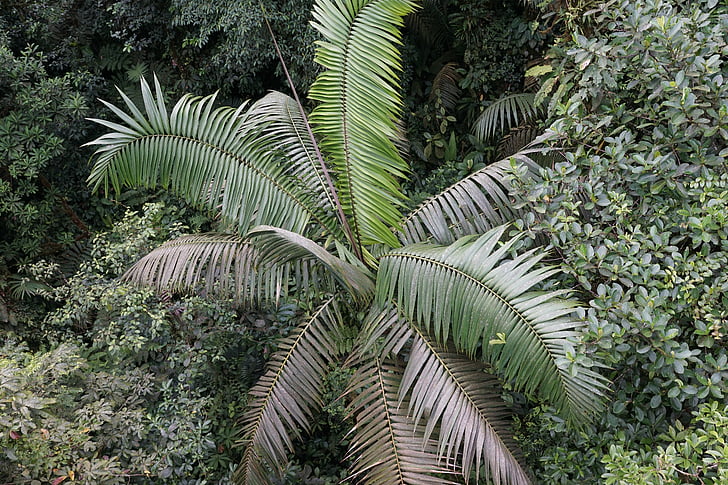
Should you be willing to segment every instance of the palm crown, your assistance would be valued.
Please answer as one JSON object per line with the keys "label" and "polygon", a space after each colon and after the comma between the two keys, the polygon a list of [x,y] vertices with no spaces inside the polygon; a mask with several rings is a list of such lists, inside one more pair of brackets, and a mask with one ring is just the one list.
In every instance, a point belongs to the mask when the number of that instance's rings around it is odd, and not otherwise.
{"label": "palm crown", "polygon": [[[217,212],[229,232],[191,235],[167,242],[140,260],[125,278],[163,288],[200,288],[232,294],[250,306],[286,298],[308,303],[309,310],[293,333],[284,339],[252,393],[251,405],[243,420],[244,458],[236,470],[238,483],[267,484],[271,474],[282,473],[295,439],[307,431],[322,400],[323,380],[331,361],[344,359],[356,370],[346,396],[355,426],[351,433],[351,479],[375,485],[449,483],[483,468],[494,484],[529,484],[508,428],[508,408],[502,400],[499,382],[508,382],[513,389],[547,399],[569,420],[583,424],[601,409],[605,384],[597,373],[572,362],[567,341],[577,336],[581,323],[574,315],[575,304],[564,292],[536,290],[555,270],[538,264],[543,255],[532,250],[513,257],[519,236],[504,239],[505,223],[514,216],[507,181],[511,160],[495,163],[448,188],[402,218],[403,198],[397,181],[409,171],[397,148],[400,101],[397,82],[400,21],[415,7],[409,0],[319,0],[314,9],[314,24],[325,39],[318,45],[317,60],[325,69],[309,92],[318,105],[309,116],[314,136],[309,136],[308,119],[298,102],[275,91],[259,101],[236,108],[214,108],[215,97],[184,97],[168,112],[158,81],[153,89],[142,79],[143,107],[138,107],[122,93],[127,111],[105,103],[122,121],[93,120],[111,130],[89,144],[99,146],[89,181],[94,187],[132,185],[167,187],[195,204]],[[346,325],[360,329],[354,348],[344,348],[342,330]],[[535,175],[537,166],[522,153],[514,158]]]}

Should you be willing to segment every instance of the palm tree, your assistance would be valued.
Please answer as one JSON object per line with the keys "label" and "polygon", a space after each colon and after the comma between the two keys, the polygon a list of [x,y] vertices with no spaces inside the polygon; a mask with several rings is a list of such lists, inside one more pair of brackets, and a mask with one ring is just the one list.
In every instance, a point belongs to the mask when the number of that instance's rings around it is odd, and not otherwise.
{"label": "palm tree", "polygon": [[[568,351],[582,324],[566,291],[539,291],[539,287],[557,271],[539,264],[544,253],[530,250],[517,255],[519,236],[506,237],[508,221],[517,216],[507,182],[512,162],[537,177],[537,167],[525,153],[491,165],[446,189],[403,218],[404,198],[397,183],[409,171],[398,150],[400,100],[397,83],[399,30],[403,19],[415,6],[408,0],[319,0],[314,9],[315,25],[325,39],[318,45],[317,60],[325,69],[310,90],[310,98],[318,103],[308,120],[299,102],[281,93],[271,93],[259,101],[236,108],[215,107],[215,97],[185,96],[168,112],[158,80],[153,89],[142,79],[143,108],[121,93],[127,110],[105,103],[122,121],[93,120],[111,130],[89,144],[98,146],[89,182],[95,187],[162,186],[218,214],[227,232],[191,235],[169,241],[140,260],[125,278],[162,289],[191,289],[232,294],[247,306],[292,299],[308,309],[294,332],[282,341],[263,376],[251,391],[251,407],[243,419],[244,455],[235,479],[242,484],[262,484],[284,470],[295,439],[305,435],[322,400],[322,383],[330,362],[345,359],[355,372],[346,394],[354,424],[350,450],[352,480],[376,485],[455,483],[482,469],[494,484],[530,484],[509,429],[509,409],[501,398],[501,382],[518,391],[547,400],[572,423],[586,423],[603,408],[605,382],[597,373],[576,363]],[[343,345],[346,326],[357,328],[359,338],[354,347]]]}

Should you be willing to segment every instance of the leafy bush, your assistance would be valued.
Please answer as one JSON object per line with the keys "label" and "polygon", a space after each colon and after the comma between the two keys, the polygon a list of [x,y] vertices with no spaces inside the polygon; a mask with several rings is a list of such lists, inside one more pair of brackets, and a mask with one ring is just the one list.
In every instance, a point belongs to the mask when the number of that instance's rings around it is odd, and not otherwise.
{"label": "leafy bush", "polygon": [[645,474],[639,483],[662,483],[662,471],[649,474],[647,469],[664,458],[666,467],[691,474],[680,477],[694,483],[721,483],[700,451],[679,450],[670,444],[700,435],[707,418],[689,423],[694,412],[712,412],[711,423],[725,418],[724,408],[714,406],[728,394],[728,299],[725,292],[728,287],[728,228],[726,224],[728,132],[728,65],[724,62],[728,46],[728,11],[713,1],[693,2],[684,8],[664,0],[643,0],[635,2],[621,1],[591,12],[583,30],[560,42],[551,53],[553,70],[540,94],[551,96],[551,146],[568,149],[563,160],[543,170],[541,182],[524,182],[521,189],[532,211],[518,226],[549,240],[574,288],[590,303],[584,314],[589,323],[586,349],[575,349],[570,358],[577,362],[596,356],[612,368],[613,403],[597,427],[567,439],[562,426],[547,414],[539,414],[545,433],[555,439],[544,452],[540,464],[546,483],[596,482],[600,476],[613,483],[633,483],[634,475],[615,471],[631,457],[638,461],[631,472]]}
{"label": "leafy bush", "polygon": [[[277,314],[240,318],[231,302],[154,295],[152,291],[120,283],[116,278],[142,253],[167,237],[176,235],[184,228],[162,204],[149,204],[143,214],[130,213],[109,232],[97,235],[92,241],[88,260],[61,285],[53,286],[51,277],[37,295],[63,303],[41,321],[29,321],[27,327],[3,334],[4,345],[0,350],[0,445],[6,458],[0,468],[2,483],[59,483],[66,480],[89,484],[156,483],[225,483],[240,457],[236,446],[236,423],[247,400],[247,389],[263,371],[264,355],[278,332],[285,332],[291,312],[285,309]],[[18,344],[17,335],[29,338],[51,350],[31,351],[25,344]],[[57,266],[37,266],[38,273],[50,274]]]}

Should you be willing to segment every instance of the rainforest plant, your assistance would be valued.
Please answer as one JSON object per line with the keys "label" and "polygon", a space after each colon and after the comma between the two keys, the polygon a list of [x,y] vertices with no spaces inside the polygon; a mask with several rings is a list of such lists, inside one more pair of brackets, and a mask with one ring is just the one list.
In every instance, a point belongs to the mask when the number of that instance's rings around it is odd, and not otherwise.
{"label": "rainforest plant", "polygon": [[[252,393],[242,427],[244,457],[237,469],[237,484],[263,484],[283,475],[295,440],[305,435],[322,401],[322,387],[330,362],[345,360],[355,371],[345,396],[354,425],[350,435],[351,481],[378,485],[453,483],[486,475],[494,484],[528,484],[531,480],[508,428],[508,405],[501,399],[503,381],[513,390],[548,401],[571,423],[584,424],[603,409],[605,382],[595,371],[580,364],[573,351],[582,323],[575,313],[577,305],[565,290],[543,289],[557,270],[539,264],[545,253],[533,250],[518,254],[520,235],[508,234],[507,222],[516,215],[507,180],[511,169],[537,174],[537,166],[524,153],[486,167],[428,200],[404,218],[400,214],[405,202],[398,183],[409,171],[401,156],[398,42],[403,18],[415,8],[409,0],[319,0],[313,9],[314,25],[322,35],[315,60],[324,68],[308,94],[317,105],[309,117],[295,99],[277,92],[239,108],[215,107],[215,97],[184,96],[169,113],[158,81],[153,89],[142,79],[143,108],[122,94],[127,110],[105,103],[122,121],[95,120],[111,131],[90,143],[99,147],[89,181],[97,190],[130,186],[164,187],[217,214],[226,232],[187,235],[168,242],[141,259],[125,276],[128,280],[172,290],[231,293],[244,304],[256,306],[283,301],[294,302],[303,310],[298,327],[281,342]],[[359,338],[350,345],[352,330]]]}

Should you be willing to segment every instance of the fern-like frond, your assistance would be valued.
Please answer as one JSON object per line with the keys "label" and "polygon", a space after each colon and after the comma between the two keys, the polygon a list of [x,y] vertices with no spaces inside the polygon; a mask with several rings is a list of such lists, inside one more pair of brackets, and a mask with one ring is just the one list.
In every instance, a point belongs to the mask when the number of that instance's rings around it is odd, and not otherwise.
{"label": "fern-like frond", "polygon": [[232,297],[249,306],[266,301],[276,301],[293,291],[289,286],[293,281],[297,291],[311,292],[334,289],[334,279],[319,266],[306,261],[294,261],[284,264],[262,265],[257,251],[248,240],[235,235],[211,233],[184,236],[167,242],[152,251],[135,264],[124,276],[125,280],[138,284],[151,285],[159,291],[178,291],[183,292],[198,291]]}
{"label": "fern-like frond", "polygon": [[285,174],[299,181],[302,189],[310,192],[318,201],[319,205],[331,214],[336,212],[336,195],[332,191],[326,178],[325,167],[322,167],[317,155],[317,148],[312,141],[307,128],[306,114],[302,113],[297,102],[289,96],[279,92],[274,91],[269,93],[251,106],[249,111],[250,117],[260,121],[263,130],[278,149],[283,152],[288,161]]}
{"label": "fern-like frond", "polygon": [[122,124],[96,119],[92,120],[110,129],[108,133],[87,144],[99,147],[95,153],[95,162],[88,180],[95,189],[112,186],[118,191],[122,185],[169,188],[193,204],[219,213],[242,234],[255,225],[267,224],[303,232],[313,219],[323,226],[330,226],[310,193],[301,190],[298,179],[285,176],[285,160],[276,156],[259,124],[246,113],[244,105],[239,108],[214,108],[215,95],[202,98],[185,95],[168,115],[160,85],[155,77],[155,94],[143,79],[141,85],[145,114],[122,92],[128,113],[109,103],[103,103],[122,120]]}
{"label": "fern-like frond", "polygon": [[452,43],[454,36],[453,32],[448,21],[447,5],[447,0],[423,0],[419,3],[422,7],[410,14],[404,19],[408,30],[421,39],[424,44],[431,48],[438,48]]}
{"label": "fern-like frond", "polygon": [[454,110],[460,98],[461,92],[459,82],[462,77],[458,71],[458,65],[454,62],[449,62],[442,66],[442,67],[435,76],[432,83],[432,90],[430,96],[431,101],[436,97],[440,98],[443,107],[447,110]]}
{"label": "fern-like frond", "polygon": [[472,131],[476,138],[482,142],[486,142],[500,134],[524,122],[527,122],[542,116],[544,112],[543,106],[535,104],[535,95],[532,93],[517,93],[502,97],[490,104],[478,117],[473,126]]}
{"label": "fern-like frond", "polygon": [[446,485],[454,483],[441,477],[457,473],[457,469],[438,458],[436,441],[423,438],[423,426],[417,426],[407,414],[407,404],[400,405],[397,394],[403,369],[391,362],[386,363],[374,358],[366,359],[366,364],[359,366],[351,382],[348,393],[354,395],[348,410],[357,422],[350,435],[349,458],[354,458],[349,479],[355,482],[370,485]]}
{"label": "fern-like frond", "polygon": [[407,216],[399,236],[403,244],[410,244],[431,240],[440,244],[448,244],[463,236],[483,233],[494,227],[511,221],[519,217],[519,211],[514,207],[515,202],[509,193],[510,187],[508,180],[513,160],[524,165],[531,176],[537,176],[539,167],[530,157],[530,152],[524,151],[506,159],[493,163],[457,182],[424,202]]}
{"label": "fern-like frond", "polygon": [[243,485],[258,485],[269,482],[261,480],[264,471],[263,463],[280,474],[288,461],[287,454],[292,451],[292,440],[300,437],[310,429],[312,416],[322,405],[323,379],[337,354],[336,343],[342,318],[334,299],[329,299],[321,305],[289,336],[280,342],[278,350],[271,358],[268,369],[258,382],[250,391],[251,401],[243,420],[243,442],[246,448],[243,461],[238,468],[234,479],[235,483]]}
{"label": "fern-like frond", "polygon": [[537,392],[547,399],[570,420],[577,423],[592,419],[603,407],[605,381],[599,374],[575,361],[569,339],[578,338],[583,322],[574,316],[576,302],[564,298],[565,291],[535,291],[536,285],[556,273],[556,269],[536,266],[543,256],[530,251],[508,261],[506,257],[518,238],[500,243],[506,227],[498,227],[478,238],[466,237],[448,246],[417,244],[392,251],[381,258],[377,282],[377,300],[379,304],[394,299],[408,320],[421,324],[426,332],[443,345],[451,337],[456,349],[472,357],[480,355],[518,389],[530,394]]}
{"label": "fern-like frond", "polygon": [[517,153],[536,139],[539,134],[543,131],[532,125],[526,124],[511,128],[510,128],[509,132],[498,141],[497,152],[499,158],[507,158]]}
{"label": "fern-like frond", "polygon": [[397,122],[401,109],[397,72],[401,69],[397,45],[400,41],[401,18],[413,10],[413,3],[408,0],[320,0],[313,6],[314,26],[325,38],[318,43],[316,59],[325,69],[310,89],[309,97],[320,102],[310,117],[316,132],[321,138],[321,146],[337,177],[336,184],[338,195],[358,244],[364,245],[382,243],[395,248],[399,243],[390,228],[397,226],[401,219],[399,211],[403,198],[398,181],[408,170],[393,142],[397,137]]}
{"label": "fern-like frond", "polygon": [[463,474],[468,477],[471,469],[476,469],[476,478],[481,464],[485,464],[486,479],[495,484],[526,485],[531,482],[517,460],[519,452],[510,430],[511,411],[501,397],[502,389],[497,378],[489,373],[483,363],[469,359],[461,354],[450,352],[429,341],[420,331],[414,330],[415,340],[411,349],[399,392],[400,400],[410,397],[409,410],[416,424],[425,419],[426,425],[424,438],[429,439],[432,433],[436,433],[438,444],[438,454],[448,461],[457,458],[463,469]]}
{"label": "fern-like frond", "polygon": [[366,302],[370,300],[374,292],[373,276],[369,270],[362,265],[356,266],[333,255],[310,239],[293,232],[269,226],[258,226],[248,233],[261,253],[261,262],[279,265],[295,261],[299,262],[308,261],[319,263],[345,287],[351,296],[360,302]]}
{"label": "fern-like frond", "polygon": [[425,421],[423,443],[432,437],[438,442],[437,453],[446,463],[456,460],[462,467],[464,476],[468,477],[472,468],[479,470],[482,463],[486,465],[486,477],[496,484],[528,484],[529,479],[517,460],[519,452],[509,427],[510,410],[502,399],[500,381],[489,373],[486,365],[445,349],[433,342],[414,324],[410,323],[392,305],[381,309],[374,309],[366,319],[363,331],[363,350],[372,352],[384,359],[401,354],[407,354],[407,362],[398,393],[400,407],[406,407],[416,426]]}

